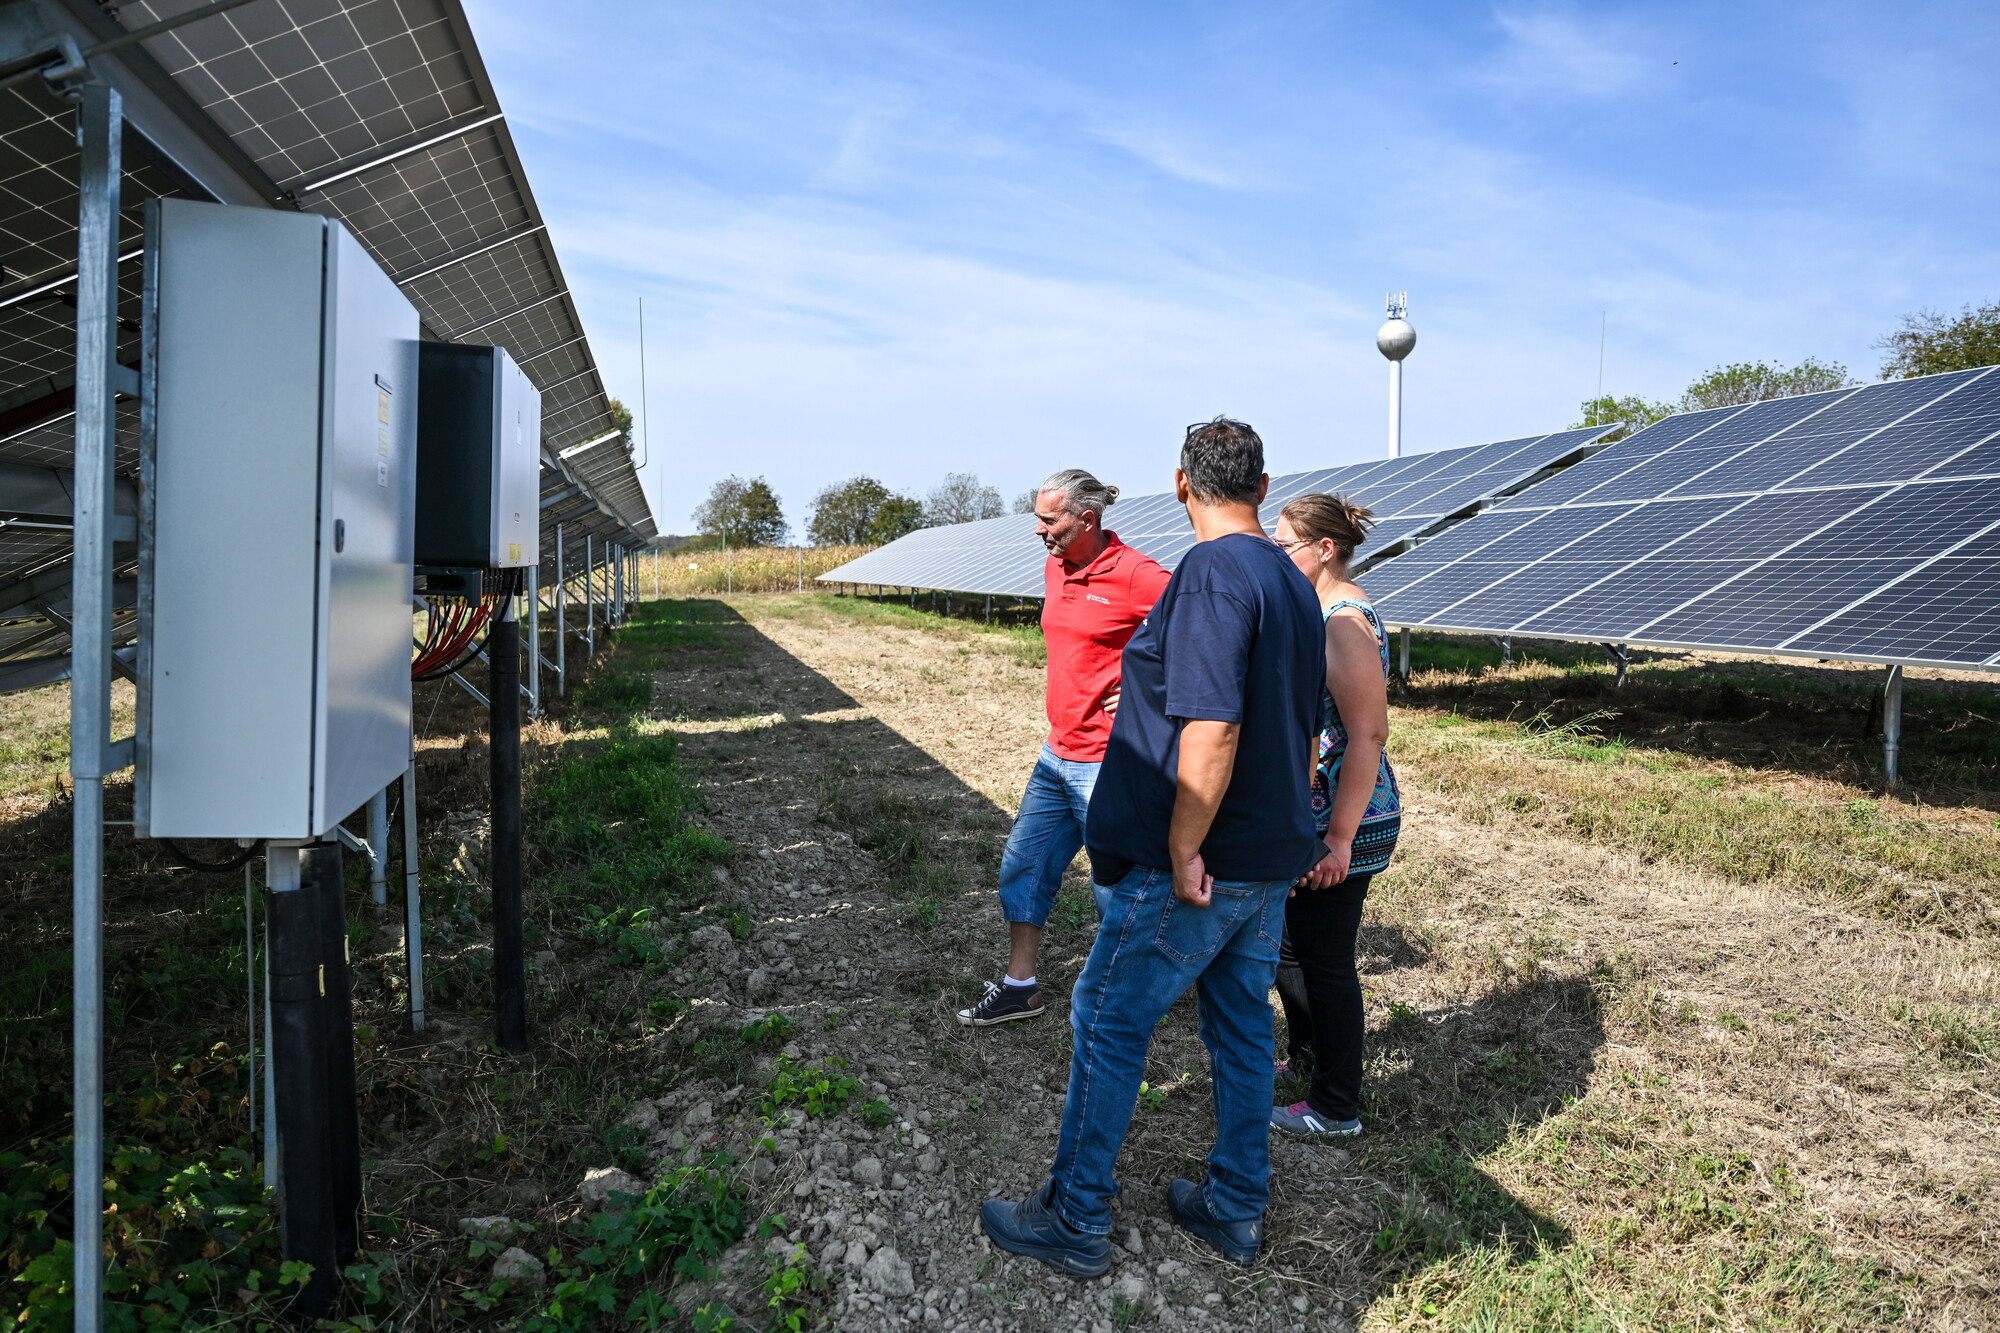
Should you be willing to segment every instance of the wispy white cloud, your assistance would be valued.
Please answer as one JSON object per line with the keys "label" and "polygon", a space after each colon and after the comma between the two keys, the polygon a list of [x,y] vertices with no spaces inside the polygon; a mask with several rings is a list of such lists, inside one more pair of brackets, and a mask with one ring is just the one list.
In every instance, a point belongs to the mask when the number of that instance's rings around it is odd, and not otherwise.
{"label": "wispy white cloud", "polygon": [[[1596,386],[1599,312],[1609,311],[1608,390],[1668,397],[1717,361],[1817,355],[1872,369],[1872,342],[1905,309],[1985,298],[2000,246],[1987,228],[1993,172],[1933,173],[1919,196],[1907,174],[1854,147],[1914,136],[1912,158],[1978,163],[1996,94],[1936,43],[1909,53],[1927,73],[1900,96],[1865,71],[1866,43],[1823,24],[1798,41],[1803,9],[1767,17],[1716,7],[1444,9],[1415,21],[1356,11],[1331,24],[1310,7],[1260,13],[1257,23],[1075,9],[960,12],[700,3],[620,12],[486,0],[472,7],[486,54],[614,392],[638,399],[634,295],[646,295],[656,467],[648,475],[665,528],[677,527],[717,475],[769,474],[795,519],[818,486],[861,470],[916,491],[967,465],[1010,492],[1075,461],[1148,490],[1187,421],[1227,410],[1256,422],[1283,468],[1363,457],[1381,448],[1385,370],[1371,343],[1384,288],[1409,288],[1422,341],[1409,369],[1408,443],[1437,448],[1565,425]],[[624,78],[596,78],[603,49],[627,53]],[[1656,75],[1684,43],[1689,77]]]}

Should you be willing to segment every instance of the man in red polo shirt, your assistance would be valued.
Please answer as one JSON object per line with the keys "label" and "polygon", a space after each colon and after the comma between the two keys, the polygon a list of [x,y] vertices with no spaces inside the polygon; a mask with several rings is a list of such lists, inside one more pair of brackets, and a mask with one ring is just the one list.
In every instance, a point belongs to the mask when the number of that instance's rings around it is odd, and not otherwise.
{"label": "man in red polo shirt", "polygon": [[985,998],[957,1015],[963,1025],[986,1026],[1037,1016],[1044,1010],[1035,973],[1042,932],[1065,871],[1082,846],[1088,804],[1104,755],[1118,698],[1121,653],[1170,580],[1170,572],[1105,529],[1104,516],[1119,492],[1081,469],[1068,469],[1049,477],[1036,495],[1036,532],[1050,552],[1045,567],[1045,597],[1041,619],[1047,654],[1046,710],[1052,729],[1026,785],[1000,868],[999,895],[1010,930],[1010,964],[1000,984],[988,983]]}

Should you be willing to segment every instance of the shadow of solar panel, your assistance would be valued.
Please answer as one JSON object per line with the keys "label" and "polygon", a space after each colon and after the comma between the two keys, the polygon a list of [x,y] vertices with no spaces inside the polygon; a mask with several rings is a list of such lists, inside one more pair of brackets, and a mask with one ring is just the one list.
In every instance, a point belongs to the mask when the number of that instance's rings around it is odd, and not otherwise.
{"label": "shadow of solar panel", "polygon": [[1832,656],[1866,656],[1892,660],[2000,664],[2000,599],[1993,592],[2000,584],[2000,531],[1988,531],[1800,636],[1792,646],[1798,650]]}

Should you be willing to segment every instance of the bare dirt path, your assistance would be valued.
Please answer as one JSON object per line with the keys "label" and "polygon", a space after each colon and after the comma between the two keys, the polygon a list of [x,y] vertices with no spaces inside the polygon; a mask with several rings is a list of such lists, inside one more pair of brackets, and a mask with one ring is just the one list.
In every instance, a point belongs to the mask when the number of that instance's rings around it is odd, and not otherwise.
{"label": "bare dirt path", "polygon": [[[1419,766],[1403,769],[1411,816],[1397,866],[1373,890],[1363,940],[1370,1036],[1368,1136],[1352,1150],[1278,1141],[1268,1257],[1249,1275],[1217,1262],[1166,1225],[1160,1193],[1169,1178],[1195,1172],[1213,1123],[1191,1001],[1177,1008],[1156,1035],[1148,1075],[1160,1097],[1137,1116],[1123,1163],[1119,1263],[1107,1281],[1085,1285],[992,1251],[977,1234],[978,1202],[1035,1188],[1051,1155],[1069,1056],[1065,994],[1095,924],[1079,874],[1059,907],[1043,971],[1055,1000],[1046,1019],[976,1035],[951,1021],[1003,959],[992,877],[1012,809],[1042,738],[1040,666],[1030,640],[863,603],[811,597],[731,598],[745,652],[736,669],[659,672],[652,705],[703,781],[714,826],[743,852],[734,883],[756,934],[706,958],[711,1013],[729,1021],[785,1012],[799,1060],[839,1055],[866,1076],[894,1119],[872,1132],[850,1115],[810,1121],[785,1134],[761,1184],[835,1288],[834,1326],[1041,1330],[1152,1326],[1286,1329],[1465,1324],[1476,1309],[1512,1311],[1498,1322],[1707,1327],[1999,1327],[2000,1089],[1991,1059],[2000,986],[1991,936],[1962,941],[1493,821],[1484,807],[1460,811]],[[732,1104],[723,1076],[681,1090],[658,1110],[691,1135]]]}

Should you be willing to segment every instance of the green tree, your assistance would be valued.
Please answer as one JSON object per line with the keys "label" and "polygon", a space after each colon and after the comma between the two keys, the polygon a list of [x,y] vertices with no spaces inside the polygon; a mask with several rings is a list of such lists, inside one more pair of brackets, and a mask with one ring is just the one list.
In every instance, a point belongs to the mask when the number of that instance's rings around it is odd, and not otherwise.
{"label": "green tree", "polygon": [[694,516],[699,532],[734,547],[771,546],[781,544],[789,530],[779,500],[763,477],[747,481],[732,475],[714,484],[708,497],[696,510]]}
{"label": "green tree", "polygon": [[1573,424],[1570,429],[1614,425],[1621,427],[1605,438],[1606,443],[1615,442],[1673,413],[1675,405],[1668,403],[1650,403],[1635,395],[1620,397],[1607,395],[1581,403],[1582,420]]}
{"label": "green tree", "polygon": [[1837,363],[1823,363],[1809,357],[1793,368],[1759,362],[1718,366],[1691,384],[1676,406],[1681,413],[1749,403],[1856,386],[1845,367]]}
{"label": "green tree", "polygon": [[635,447],[632,429],[634,422],[634,414],[619,399],[611,398],[608,402],[614,428],[622,437],[622,443],[628,454],[633,452]]}
{"label": "green tree", "polygon": [[1017,515],[1034,513],[1038,492],[1032,489],[1021,493],[1013,501],[1012,512]]}
{"label": "green tree", "polygon": [[1889,354],[1881,369],[1881,379],[1905,378],[1990,365],[2000,364],[2000,301],[1977,307],[1967,304],[1955,319],[1930,309],[1903,316],[1903,327],[1874,344]]}
{"label": "green tree", "polygon": [[912,497],[893,494],[876,509],[865,540],[872,544],[885,544],[918,529],[926,526],[924,506]]}
{"label": "green tree", "polygon": [[[881,522],[885,507],[900,504],[920,512],[921,506],[912,498],[895,494],[877,480],[865,475],[823,488],[815,498],[808,526],[808,539],[818,546],[874,543],[885,539],[874,535],[884,526]],[[899,536],[909,528],[899,527],[900,519],[891,518],[887,524]]]}
{"label": "green tree", "polygon": [[924,506],[925,526],[943,526],[1004,516],[1006,511],[997,488],[981,484],[975,473],[948,472],[942,485],[931,492]]}

